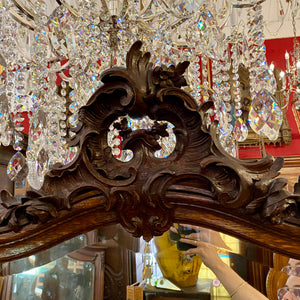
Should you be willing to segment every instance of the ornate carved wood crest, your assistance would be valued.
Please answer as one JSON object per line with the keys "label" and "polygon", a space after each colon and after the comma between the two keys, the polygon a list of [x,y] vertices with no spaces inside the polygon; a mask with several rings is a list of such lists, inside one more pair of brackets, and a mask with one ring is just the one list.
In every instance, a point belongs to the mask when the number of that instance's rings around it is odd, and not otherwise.
{"label": "ornate carved wood crest", "polygon": [[[240,161],[227,154],[218,143],[217,122],[207,125],[207,111],[213,106],[212,102],[204,103],[199,107],[191,96],[180,88],[186,84],[183,74],[188,66],[188,62],[181,63],[176,66],[151,68],[150,54],[140,52],[141,42],[136,42],[131,48],[127,56],[127,68],[111,68],[102,74],[103,84],[80,111],[80,124],[70,145],[80,147],[77,157],[66,166],[57,166],[46,175],[43,187],[39,191],[29,190],[21,204],[5,191],[1,191],[0,260],[9,260],[30,254],[92,229],[109,224],[120,223],[135,236],[142,236],[147,240],[166,231],[174,221],[208,226],[261,245],[282,253],[300,257],[298,251],[300,244],[299,209],[299,194],[291,194],[284,188],[287,180],[277,177],[284,161],[280,158],[274,159],[269,156],[260,161]],[[121,142],[119,151],[131,151],[130,158],[119,160],[110,143],[111,132],[116,132]],[[130,120],[142,120],[147,117],[152,126],[130,127]],[[173,145],[162,145],[161,138],[171,136],[168,127],[172,127]],[[164,147],[170,149],[165,158],[155,154]],[[294,224],[287,224],[290,219]]]}

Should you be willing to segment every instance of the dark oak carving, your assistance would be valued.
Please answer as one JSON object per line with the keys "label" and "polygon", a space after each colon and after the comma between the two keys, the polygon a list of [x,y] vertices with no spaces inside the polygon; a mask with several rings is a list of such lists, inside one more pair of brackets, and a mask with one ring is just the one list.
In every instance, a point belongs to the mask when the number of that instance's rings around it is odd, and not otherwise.
{"label": "dark oak carving", "polygon": [[[201,225],[224,232],[284,254],[300,258],[299,250],[300,244],[299,207],[299,195],[288,192],[285,188],[288,180],[278,177],[284,159],[268,156],[260,161],[243,161],[235,159],[225,152],[218,142],[216,121],[207,127],[206,122],[208,109],[212,108],[213,102],[205,102],[200,108],[191,96],[180,88],[186,84],[183,74],[188,65],[187,61],[176,66],[151,68],[150,54],[140,52],[141,42],[136,42],[131,48],[127,57],[127,68],[113,67],[102,74],[102,85],[79,112],[80,124],[76,129],[76,135],[71,142],[71,146],[78,146],[80,150],[75,160],[66,166],[57,166],[46,175],[43,187],[39,191],[29,190],[21,204],[6,191],[1,192],[0,230],[0,261],[10,260],[36,252],[74,236],[105,225],[121,223],[124,228],[135,236],[142,236],[147,240],[166,231],[174,221]],[[132,118],[140,118],[146,116],[156,121],[151,129],[138,129],[134,132],[124,121],[116,122],[114,126],[123,138],[122,149],[131,149],[134,155],[130,161],[122,162],[114,157],[107,141],[108,129],[119,117],[128,115]],[[161,147],[158,142],[160,137],[168,135],[166,128],[160,121],[167,121],[174,125],[173,131],[176,136],[176,145],[174,150],[167,158],[158,158],[153,154]]]}

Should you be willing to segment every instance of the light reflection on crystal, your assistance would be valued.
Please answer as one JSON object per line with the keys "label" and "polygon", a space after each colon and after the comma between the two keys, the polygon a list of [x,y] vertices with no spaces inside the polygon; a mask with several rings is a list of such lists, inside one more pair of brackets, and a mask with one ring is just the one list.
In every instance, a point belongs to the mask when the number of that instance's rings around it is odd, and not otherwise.
{"label": "light reflection on crystal", "polygon": [[245,141],[248,135],[248,130],[246,125],[242,119],[240,118],[238,118],[235,123],[233,130],[234,132],[235,139],[239,142]]}
{"label": "light reflection on crystal", "polygon": [[[112,125],[117,122],[121,122],[125,118],[127,119],[128,127],[133,131],[140,129],[152,130],[151,129],[155,122],[147,116],[140,119],[133,119],[128,116],[124,117],[119,117],[115,122],[110,125],[109,130],[107,134],[107,140],[108,146],[112,148],[112,153],[115,157],[117,159],[123,162],[130,161],[133,157],[133,153],[130,149],[121,150],[122,139],[120,135],[118,130]],[[174,125],[166,121],[158,121],[159,124],[167,124],[166,130],[170,136],[164,137],[159,137],[158,142],[161,147],[161,149],[155,152],[154,156],[158,158],[165,158],[169,156],[174,150],[176,145],[176,136],[173,131]]]}
{"label": "light reflection on crystal", "polygon": [[28,172],[28,168],[26,162],[26,160],[24,156],[21,152],[16,152],[12,157],[9,162],[7,168],[7,175],[10,180],[16,180],[21,179],[21,180],[26,176]]}
{"label": "light reflection on crystal", "polygon": [[13,137],[13,125],[11,121],[9,120],[4,120],[3,128],[1,134],[1,141],[4,146],[9,146],[11,144]]}
{"label": "light reflection on crystal", "polygon": [[[263,89],[274,92],[275,83],[271,74],[266,73],[266,66],[263,25],[260,4],[248,10],[249,32],[239,32],[226,38],[221,25],[229,9],[226,1],[182,0],[151,1],[128,1],[108,1],[109,7],[103,4],[107,1],[78,1],[73,7],[63,1],[53,9],[51,2],[47,1],[34,2],[34,19],[35,29],[31,30],[22,26],[11,17],[7,9],[1,9],[1,45],[0,88],[6,96],[9,103],[8,115],[16,112],[31,111],[34,115],[30,121],[28,153],[37,161],[40,148],[48,154],[50,164],[56,162],[65,163],[69,161],[66,140],[74,134],[68,130],[78,124],[78,111],[101,84],[99,73],[114,64],[126,66],[126,53],[130,45],[138,39],[143,40],[146,49],[152,53],[155,64],[176,64],[180,61],[187,60],[191,62],[187,76],[191,95],[200,103],[211,99],[209,92],[212,88],[208,62],[210,58],[218,63],[212,66],[216,96],[215,103],[217,117],[224,128],[230,123],[235,108],[235,118],[241,116],[241,109],[236,105],[230,104],[233,99],[237,104],[241,97],[238,87],[239,83],[238,78],[233,76],[233,89],[231,94],[229,68],[235,74],[241,62],[251,69],[252,96]],[[22,115],[18,114],[11,125],[8,116],[1,119],[1,142],[5,145],[12,144],[13,129],[23,130]],[[168,140],[158,140],[164,150],[156,153],[157,157],[169,156],[168,152],[176,141],[171,129]],[[151,130],[152,123],[147,119],[136,121],[129,120],[130,126],[133,130],[140,128]],[[108,133],[108,143],[112,148],[120,149],[118,134],[113,128],[114,133]],[[115,150],[122,162],[131,159],[134,155],[130,150],[126,151]],[[235,43],[238,49],[232,50],[232,65],[227,48]],[[112,14],[117,17],[116,31],[113,37]],[[48,112],[43,121],[36,116],[39,111]],[[61,80],[61,92],[58,97],[56,78]],[[110,48],[112,40],[116,41],[116,51]],[[222,141],[228,150],[231,143]],[[243,126],[239,124],[240,132]],[[211,120],[207,119],[208,126]],[[269,119],[274,123],[278,121]]]}
{"label": "light reflection on crystal", "polygon": [[249,123],[252,129],[258,134],[263,135],[267,137],[271,140],[277,140],[279,132],[283,119],[283,114],[273,95],[266,90],[261,91],[263,92],[258,93],[251,106],[249,113]]}
{"label": "light reflection on crystal", "polygon": [[23,133],[16,131],[14,133],[14,142],[13,146],[14,150],[15,150],[19,151],[23,149],[23,143],[24,137]]}
{"label": "light reflection on crystal", "polygon": [[67,150],[65,162],[65,164],[67,164],[71,162],[77,157],[79,152],[78,147],[69,147]]}
{"label": "light reflection on crystal", "polygon": [[44,179],[44,178],[39,177],[36,170],[36,163],[35,159],[31,159],[33,160],[27,160],[28,168],[28,174],[26,178],[30,186],[35,189],[38,190],[42,187]]}

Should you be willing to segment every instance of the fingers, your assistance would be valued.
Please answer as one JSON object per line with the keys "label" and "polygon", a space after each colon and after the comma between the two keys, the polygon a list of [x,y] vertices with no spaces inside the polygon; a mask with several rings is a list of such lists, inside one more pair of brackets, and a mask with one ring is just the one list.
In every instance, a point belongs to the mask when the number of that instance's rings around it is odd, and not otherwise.
{"label": "fingers", "polygon": [[202,243],[201,242],[193,239],[185,238],[181,238],[180,241],[181,242],[193,245],[198,247],[198,243]]}
{"label": "fingers", "polygon": [[[196,240],[185,238],[181,238],[180,241],[184,243],[190,244],[196,246],[199,250],[199,248],[204,249],[212,249],[216,250],[216,247],[213,245],[204,241]],[[197,249],[195,248],[194,248],[192,249]]]}
{"label": "fingers", "polygon": [[173,226],[172,226],[168,229],[171,231],[175,233],[178,233],[178,230]]}
{"label": "fingers", "polygon": [[199,240],[197,239],[201,240],[201,237],[199,233],[190,233],[192,234],[185,235],[185,238],[195,240]]}
{"label": "fingers", "polygon": [[197,226],[196,225],[184,224],[180,223],[181,226],[188,227],[192,229],[200,231],[201,230],[209,230],[203,227]]}

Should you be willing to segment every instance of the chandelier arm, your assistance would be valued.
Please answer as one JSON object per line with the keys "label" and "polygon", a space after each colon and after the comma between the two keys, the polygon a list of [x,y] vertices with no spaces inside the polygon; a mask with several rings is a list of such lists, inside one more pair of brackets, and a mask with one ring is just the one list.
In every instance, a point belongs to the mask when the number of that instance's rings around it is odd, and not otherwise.
{"label": "chandelier arm", "polygon": [[11,8],[10,7],[9,12],[13,19],[22,25],[31,30],[34,31],[36,27],[36,25],[32,22],[21,16],[15,9],[16,8]]}
{"label": "chandelier arm", "polygon": [[218,24],[220,29],[223,29],[225,25],[226,25],[230,18],[232,12],[233,6],[231,2],[231,0],[229,0],[230,4],[227,6],[229,6],[229,10],[227,7],[226,14],[226,15],[223,22]]}
{"label": "chandelier arm", "polygon": [[36,13],[35,11],[30,9],[19,0],[13,0],[13,2],[16,6],[19,9],[28,17],[32,20],[34,20],[35,15]]}
{"label": "chandelier arm", "polygon": [[276,36],[283,25],[285,21],[289,11],[291,8],[291,2],[287,2],[287,8],[286,12],[283,17],[282,19],[281,17],[281,22],[277,30],[273,31],[270,30],[267,23],[265,23],[265,27],[270,34],[274,36]]}
{"label": "chandelier arm", "polygon": [[254,3],[247,3],[241,4],[236,1],[232,0],[233,4],[233,7],[236,8],[242,8],[253,7],[255,5],[259,5],[266,1],[267,0],[260,0]]}
{"label": "chandelier arm", "polygon": [[153,2],[153,0],[146,0],[148,1],[145,6],[141,8],[140,15],[143,15],[147,10]]}

